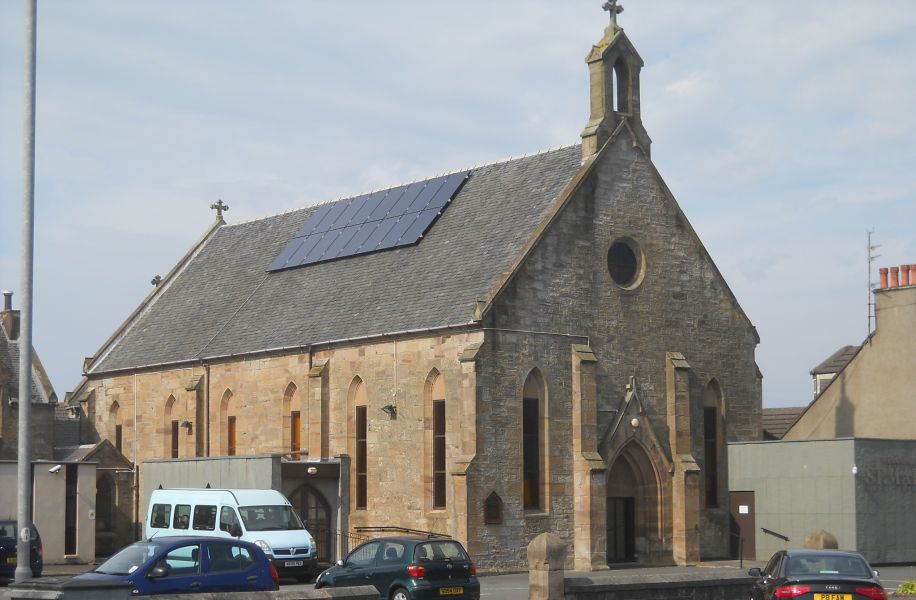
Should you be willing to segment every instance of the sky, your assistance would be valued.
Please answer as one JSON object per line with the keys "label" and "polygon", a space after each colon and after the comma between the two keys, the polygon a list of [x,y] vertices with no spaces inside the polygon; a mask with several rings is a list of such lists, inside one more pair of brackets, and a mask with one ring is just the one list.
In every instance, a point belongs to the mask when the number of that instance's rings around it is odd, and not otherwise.
{"label": "sky", "polygon": [[[93,354],[152,289],[150,279],[166,273],[214,221],[210,205],[219,198],[230,206],[226,220],[237,223],[343,197],[579,142],[588,114],[588,74],[584,58],[609,21],[601,0],[313,1],[172,0],[159,2],[39,0],[38,35],[33,342],[60,399],[80,381],[83,358]],[[911,0],[702,0],[624,0],[619,22],[646,62],[641,75],[642,120],[653,140],[651,157],[760,335],[756,358],[764,377],[764,407],[803,406],[813,398],[810,370],[842,345],[862,343],[867,334],[868,287],[867,232],[874,229],[875,268],[916,262],[916,3]],[[0,7],[0,286],[19,293],[23,196],[24,2],[4,1]]]}

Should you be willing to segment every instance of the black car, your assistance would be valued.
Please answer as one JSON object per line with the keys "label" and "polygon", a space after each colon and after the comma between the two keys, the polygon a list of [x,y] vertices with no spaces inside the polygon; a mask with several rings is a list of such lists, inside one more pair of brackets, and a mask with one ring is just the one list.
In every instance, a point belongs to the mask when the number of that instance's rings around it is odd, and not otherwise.
{"label": "black car", "polygon": [[799,550],[781,550],[773,555],[763,570],[756,568],[751,568],[748,574],[758,578],[752,589],[752,600],[770,600],[778,598],[792,598],[800,600],[886,600],[887,594],[878,579],[878,574],[861,555],[851,552],[832,550]]}
{"label": "black car", "polygon": [[383,600],[467,599],[478,600],[480,596],[480,586],[476,574],[476,568],[461,544],[454,540],[442,537],[399,536],[374,539],[355,548],[346,558],[320,574],[316,581],[315,588],[367,585],[374,585]]}
{"label": "black car", "polygon": [[[0,520],[0,580],[13,580],[17,564],[17,520]],[[43,548],[41,538],[37,529],[34,524],[30,524],[31,533],[30,540],[30,564],[32,572],[32,577],[39,577],[43,569]]]}

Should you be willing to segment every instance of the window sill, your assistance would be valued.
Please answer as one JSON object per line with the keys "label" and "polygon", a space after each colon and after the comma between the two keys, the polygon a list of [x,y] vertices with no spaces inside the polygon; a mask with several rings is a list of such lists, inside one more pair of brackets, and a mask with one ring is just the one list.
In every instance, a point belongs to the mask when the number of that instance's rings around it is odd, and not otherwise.
{"label": "window sill", "polygon": [[545,519],[551,517],[550,513],[542,509],[527,509],[523,512],[526,519]]}

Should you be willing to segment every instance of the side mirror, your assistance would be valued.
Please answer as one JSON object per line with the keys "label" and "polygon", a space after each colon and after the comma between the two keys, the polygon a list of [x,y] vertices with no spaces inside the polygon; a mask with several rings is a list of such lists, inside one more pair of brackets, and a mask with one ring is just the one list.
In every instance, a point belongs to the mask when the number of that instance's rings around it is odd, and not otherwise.
{"label": "side mirror", "polygon": [[880,572],[876,569],[872,571],[875,578],[879,578],[880,574]]}
{"label": "side mirror", "polygon": [[164,562],[158,562],[148,573],[146,578],[153,579],[162,578],[168,576],[170,572],[170,568],[168,564]]}
{"label": "side mirror", "polygon": [[748,574],[749,576],[756,577],[760,577],[764,576],[760,568],[756,567],[749,569]]}
{"label": "side mirror", "polygon": [[336,565],[342,567],[344,566],[344,561],[339,559],[339,560],[336,561]]}
{"label": "side mirror", "polygon": [[230,535],[237,538],[242,536],[242,532],[241,526],[237,523],[233,523],[229,530]]}

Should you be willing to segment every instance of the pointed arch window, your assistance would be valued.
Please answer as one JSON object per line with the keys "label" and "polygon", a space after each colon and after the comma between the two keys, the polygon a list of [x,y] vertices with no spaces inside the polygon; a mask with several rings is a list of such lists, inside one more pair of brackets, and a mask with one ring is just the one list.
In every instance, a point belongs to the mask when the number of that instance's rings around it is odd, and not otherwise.
{"label": "pointed arch window", "polygon": [[719,481],[721,477],[720,468],[723,459],[724,445],[724,416],[725,412],[721,389],[717,380],[713,378],[708,384],[704,392],[704,410],[703,431],[705,471],[704,486],[705,490],[705,506],[710,507],[715,507],[719,505]]}
{"label": "pointed arch window", "polygon": [[499,495],[494,490],[486,499],[484,505],[484,522],[489,525],[494,524],[502,524],[503,520],[503,503]]}
{"label": "pointed arch window", "polygon": [[368,504],[368,418],[367,408],[368,400],[366,387],[360,378],[356,377],[351,384],[348,396],[348,405],[353,406],[353,426],[352,433],[353,437],[354,465],[355,505],[357,509],[366,509]]}
{"label": "pointed arch window", "polygon": [[364,404],[356,407],[355,420],[356,418],[356,505],[358,509],[363,509],[367,508],[367,485],[368,481],[367,474],[367,408]]}
{"label": "pointed arch window", "polygon": [[301,413],[299,407],[299,401],[297,391],[297,386],[292,382],[288,384],[284,394],[282,406],[283,429],[283,447],[285,452],[289,452],[291,460],[300,460],[301,456]]}
{"label": "pointed arch window", "polygon": [[448,482],[446,465],[448,458],[446,442],[446,423],[445,380],[437,369],[433,369],[427,377],[423,393],[423,399],[425,404],[424,417],[426,424],[426,448],[424,462],[424,477],[429,483],[426,489],[427,507],[436,510],[445,509],[448,503]]}
{"label": "pointed arch window", "polygon": [[545,504],[544,492],[546,460],[546,428],[545,424],[546,410],[546,392],[541,374],[535,369],[529,375],[525,382],[522,403],[522,449],[523,483],[523,505],[525,510],[533,510],[542,509]]}
{"label": "pointed arch window", "polygon": [[164,456],[172,458],[178,458],[179,454],[179,444],[177,410],[177,402],[174,396],[170,395],[166,403],[164,414],[165,445],[164,452]]}
{"label": "pointed arch window", "polygon": [[227,388],[224,393],[220,402],[220,450],[222,454],[231,456],[236,454],[237,450],[237,428],[236,417],[233,413],[232,404],[233,392]]}
{"label": "pointed arch window", "polygon": [[122,424],[120,418],[120,407],[118,402],[114,401],[109,410],[109,425],[116,449],[120,452],[122,452]]}

